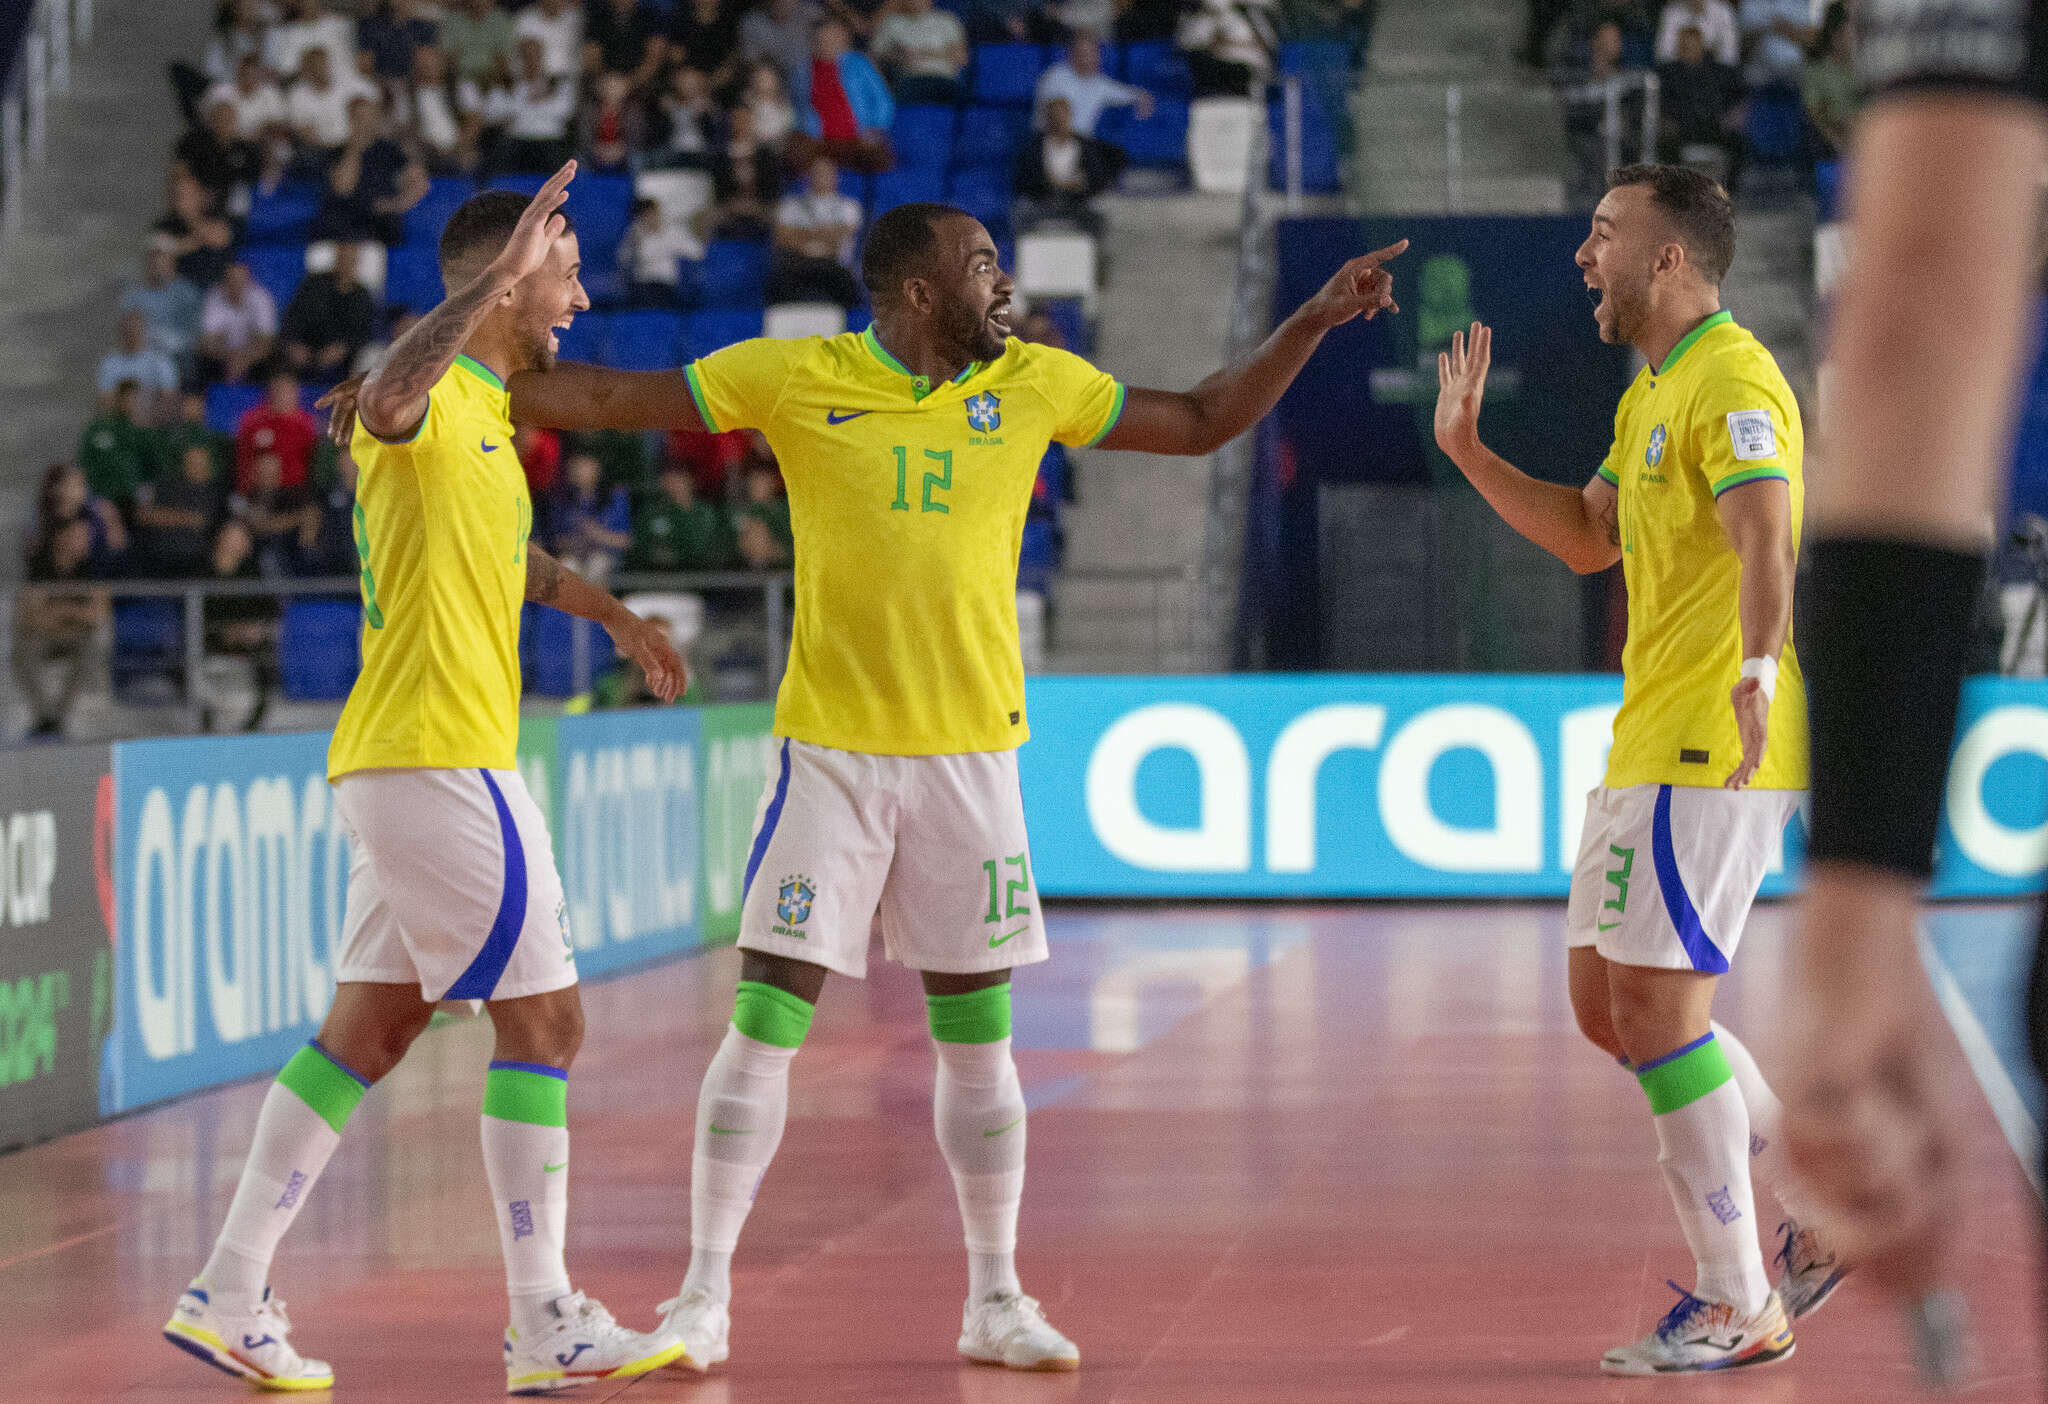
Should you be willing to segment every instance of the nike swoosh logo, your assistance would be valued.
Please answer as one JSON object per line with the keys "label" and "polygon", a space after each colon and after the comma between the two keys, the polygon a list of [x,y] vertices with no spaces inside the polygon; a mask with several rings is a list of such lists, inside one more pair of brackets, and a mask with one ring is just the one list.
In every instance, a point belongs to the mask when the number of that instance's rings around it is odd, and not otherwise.
{"label": "nike swoosh logo", "polygon": [[490,445],[486,440],[481,443],[482,451],[486,453],[495,451],[499,446]]}
{"label": "nike swoosh logo", "polygon": [[1021,1116],[1012,1122],[994,1130],[987,1130],[983,1132],[984,1138],[992,1138],[1003,1134],[1022,1122],[1025,1118]]}
{"label": "nike swoosh logo", "polygon": [[990,938],[989,943],[989,949],[996,949],[1018,935],[1029,929],[1028,926],[1018,928],[1014,931]]}
{"label": "nike swoosh logo", "polygon": [[1603,923],[1598,925],[1597,930],[1602,931],[1613,929],[1623,923],[1618,921],[1611,923]]}
{"label": "nike swoosh logo", "polygon": [[844,412],[833,410],[828,410],[827,425],[838,425],[871,413],[871,411],[864,411]]}
{"label": "nike swoosh logo", "polygon": [[708,1128],[712,1134],[746,1134],[746,1128],[731,1128],[721,1127],[712,1122]]}
{"label": "nike swoosh logo", "polygon": [[567,1161],[562,1163],[549,1164],[544,1163],[543,1168],[544,1173],[553,1173],[558,1172],[566,1168]]}

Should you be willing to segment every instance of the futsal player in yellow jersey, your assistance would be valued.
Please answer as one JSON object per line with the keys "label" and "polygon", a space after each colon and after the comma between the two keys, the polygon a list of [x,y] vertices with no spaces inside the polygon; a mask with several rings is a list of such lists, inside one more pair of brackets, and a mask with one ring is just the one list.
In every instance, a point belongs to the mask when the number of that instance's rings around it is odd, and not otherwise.
{"label": "futsal player in yellow jersey", "polygon": [[588,304],[578,280],[577,239],[558,210],[575,167],[570,163],[530,201],[509,191],[479,194],[451,215],[438,250],[450,296],[395,344],[385,365],[361,387],[352,451],[360,470],[354,517],[364,611],[363,666],[335,732],[328,759],[336,809],[350,837],[351,867],[333,1003],[318,1037],[290,1061],[268,1093],[227,1222],[204,1269],[181,1297],[164,1334],[180,1348],[269,1390],[329,1388],[333,1370],[293,1350],[282,1305],[270,1296],[266,1277],[276,1245],[316,1182],[354,1105],[402,1056],[444,997],[483,1000],[497,1034],[482,1107],[482,1147],[506,1264],[511,1314],[502,1353],[510,1393],[539,1393],[655,1369],[683,1353],[679,1339],[624,1330],[600,1304],[571,1289],[563,1255],[567,1189],[566,1075],[583,1033],[576,974],[548,832],[514,765],[521,688],[517,644],[522,603],[539,599],[604,624],[665,698],[682,686],[682,666],[662,632],[561,567],[528,540],[533,511],[512,443],[503,376],[551,362],[557,330]]}
{"label": "futsal player in yellow jersey", "polygon": [[[1771,355],[1720,306],[1719,286],[1735,251],[1729,198],[1711,179],[1685,167],[1639,166],[1616,172],[1578,255],[1603,340],[1635,346],[1647,363],[1621,401],[1609,456],[1583,490],[1531,480],[1484,447],[1477,433],[1492,334],[1478,323],[1441,358],[1436,440],[1506,522],[1583,573],[1622,563],[1629,602],[1623,703],[1616,717],[1605,783],[1591,794],[1567,909],[1571,997],[1581,1031],[1636,1074],[1649,1100],[1660,1144],[1659,1163],[1699,1269],[1695,1285],[1645,1339],[1607,1352],[1602,1369],[1621,1374],[1693,1372],[1772,1362],[1792,1352],[1791,1320],[1821,1305],[1843,1272],[1811,1226],[1798,1185],[1784,1172],[1779,1104],[1739,1041],[1710,1017],[1717,977],[1728,969],[1750,907],[1808,779],[1804,690],[1792,637],[1792,592],[1803,497],[1801,415]],[[1776,1291],[1764,1269],[1751,1184],[1751,1158],[1787,1211]]]}
{"label": "futsal player in yellow jersey", "polygon": [[871,921],[878,911],[890,956],[921,971],[939,1063],[934,1123],[955,1184],[969,1253],[969,1289],[958,1350],[972,1360],[1030,1370],[1076,1369],[1080,1354],[1020,1288],[1013,1259],[1024,1164],[1025,1108],[1010,1052],[1009,969],[1047,957],[1013,756],[1028,734],[1014,600],[1020,537],[1038,464],[1050,442],[1190,455],[1211,451],[1267,414],[1331,327],[1394,306],[1386,263],[1406,242],[1351,261],[1250,355],[1182,394],[1125,386],[1073,355],[1010,337],[1010,282],[981,223],[951,206],[916,203],[886,211],[867,232],[861,272],[876,309],[871,327],[832,338],[742,342],[675,372],[630,373],[566,364],[509,381],[512,421],[559,428],[760,429],[775,451],[787,484],[796,546],[794,640],[775,715],[780,750],[748,858],[740,940],[744,955],[733,1020],[701,1090],[692,1165],[692,1262],[662,1328],[687,1346],[685,1363],[700,1371],[728,1357],[730,1261],[755,1191],[783,1135],[789,1070],[828,972],[863,976]]}

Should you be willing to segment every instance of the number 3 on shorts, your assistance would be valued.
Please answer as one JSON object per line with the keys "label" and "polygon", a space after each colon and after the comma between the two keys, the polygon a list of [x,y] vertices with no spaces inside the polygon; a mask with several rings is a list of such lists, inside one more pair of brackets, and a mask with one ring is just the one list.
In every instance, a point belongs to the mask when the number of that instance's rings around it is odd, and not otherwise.
{"label": "number 3 on shorts", "polygon": [[[1027,852],[1005,858],[985,860],[982,864],[988,883],[988,909],[984,919],[985,923],[995,923],[1021,916],[1030,916],[1029,905],[1018,905],[1018,895],[1030,892],[1030,881]],[[1001,880],[1001,872],[1004,867],[1015,867],[1019,875],[1013,879]]]}

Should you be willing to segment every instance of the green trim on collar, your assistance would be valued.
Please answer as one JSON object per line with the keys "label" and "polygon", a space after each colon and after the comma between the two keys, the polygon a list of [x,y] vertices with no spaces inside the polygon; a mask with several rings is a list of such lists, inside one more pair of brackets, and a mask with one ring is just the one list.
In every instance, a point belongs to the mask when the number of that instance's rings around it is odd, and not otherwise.
{"label": "green trim on collar", "polygon": [[1711,315],[1696,326],[1676,344],[1656,373],[1660,376],[1668,374],[1687,351],[1709,331],[1718,326],[1732,322],[1732,312],[1724,309]]}
{"label": "green trim on collar", "polygon": [[493,389],[502,392],[506,389],[503,381],[490,369],[466,354],[458,354],[454,360],[454,366],[461,368],[483,381]]}
{"label": "green trim on collar", "polygon": [[[914,373],[893,356],[878,340],[871,322],[861,333],[862,344],[888,369],[910,380],[913,398],[920,401],[929,395],[934,388],[928,378]],[[984,363],[971,361],[949,384],[961,384],[981,369]]]}

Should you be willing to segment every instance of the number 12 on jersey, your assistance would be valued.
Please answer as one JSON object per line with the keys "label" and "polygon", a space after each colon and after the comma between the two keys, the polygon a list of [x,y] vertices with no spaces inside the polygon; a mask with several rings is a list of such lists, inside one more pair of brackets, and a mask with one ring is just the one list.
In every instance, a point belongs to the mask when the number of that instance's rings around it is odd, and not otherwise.
{"label": "number 12 on jersey", "polygon": [[[949,508],[944,501],[935,502],[933,498],[934,489],[944,492],[950,490],[952,471],[952,451],[923,450],[923,458],[939,463],[940,472],[926,471],[923,476],[921,512],[949,513]],[[894,446],[893,451],[896,468],[896,493],[889,509],[909,511],[909,502],[907,496],[909,450],[903,446]]]}

